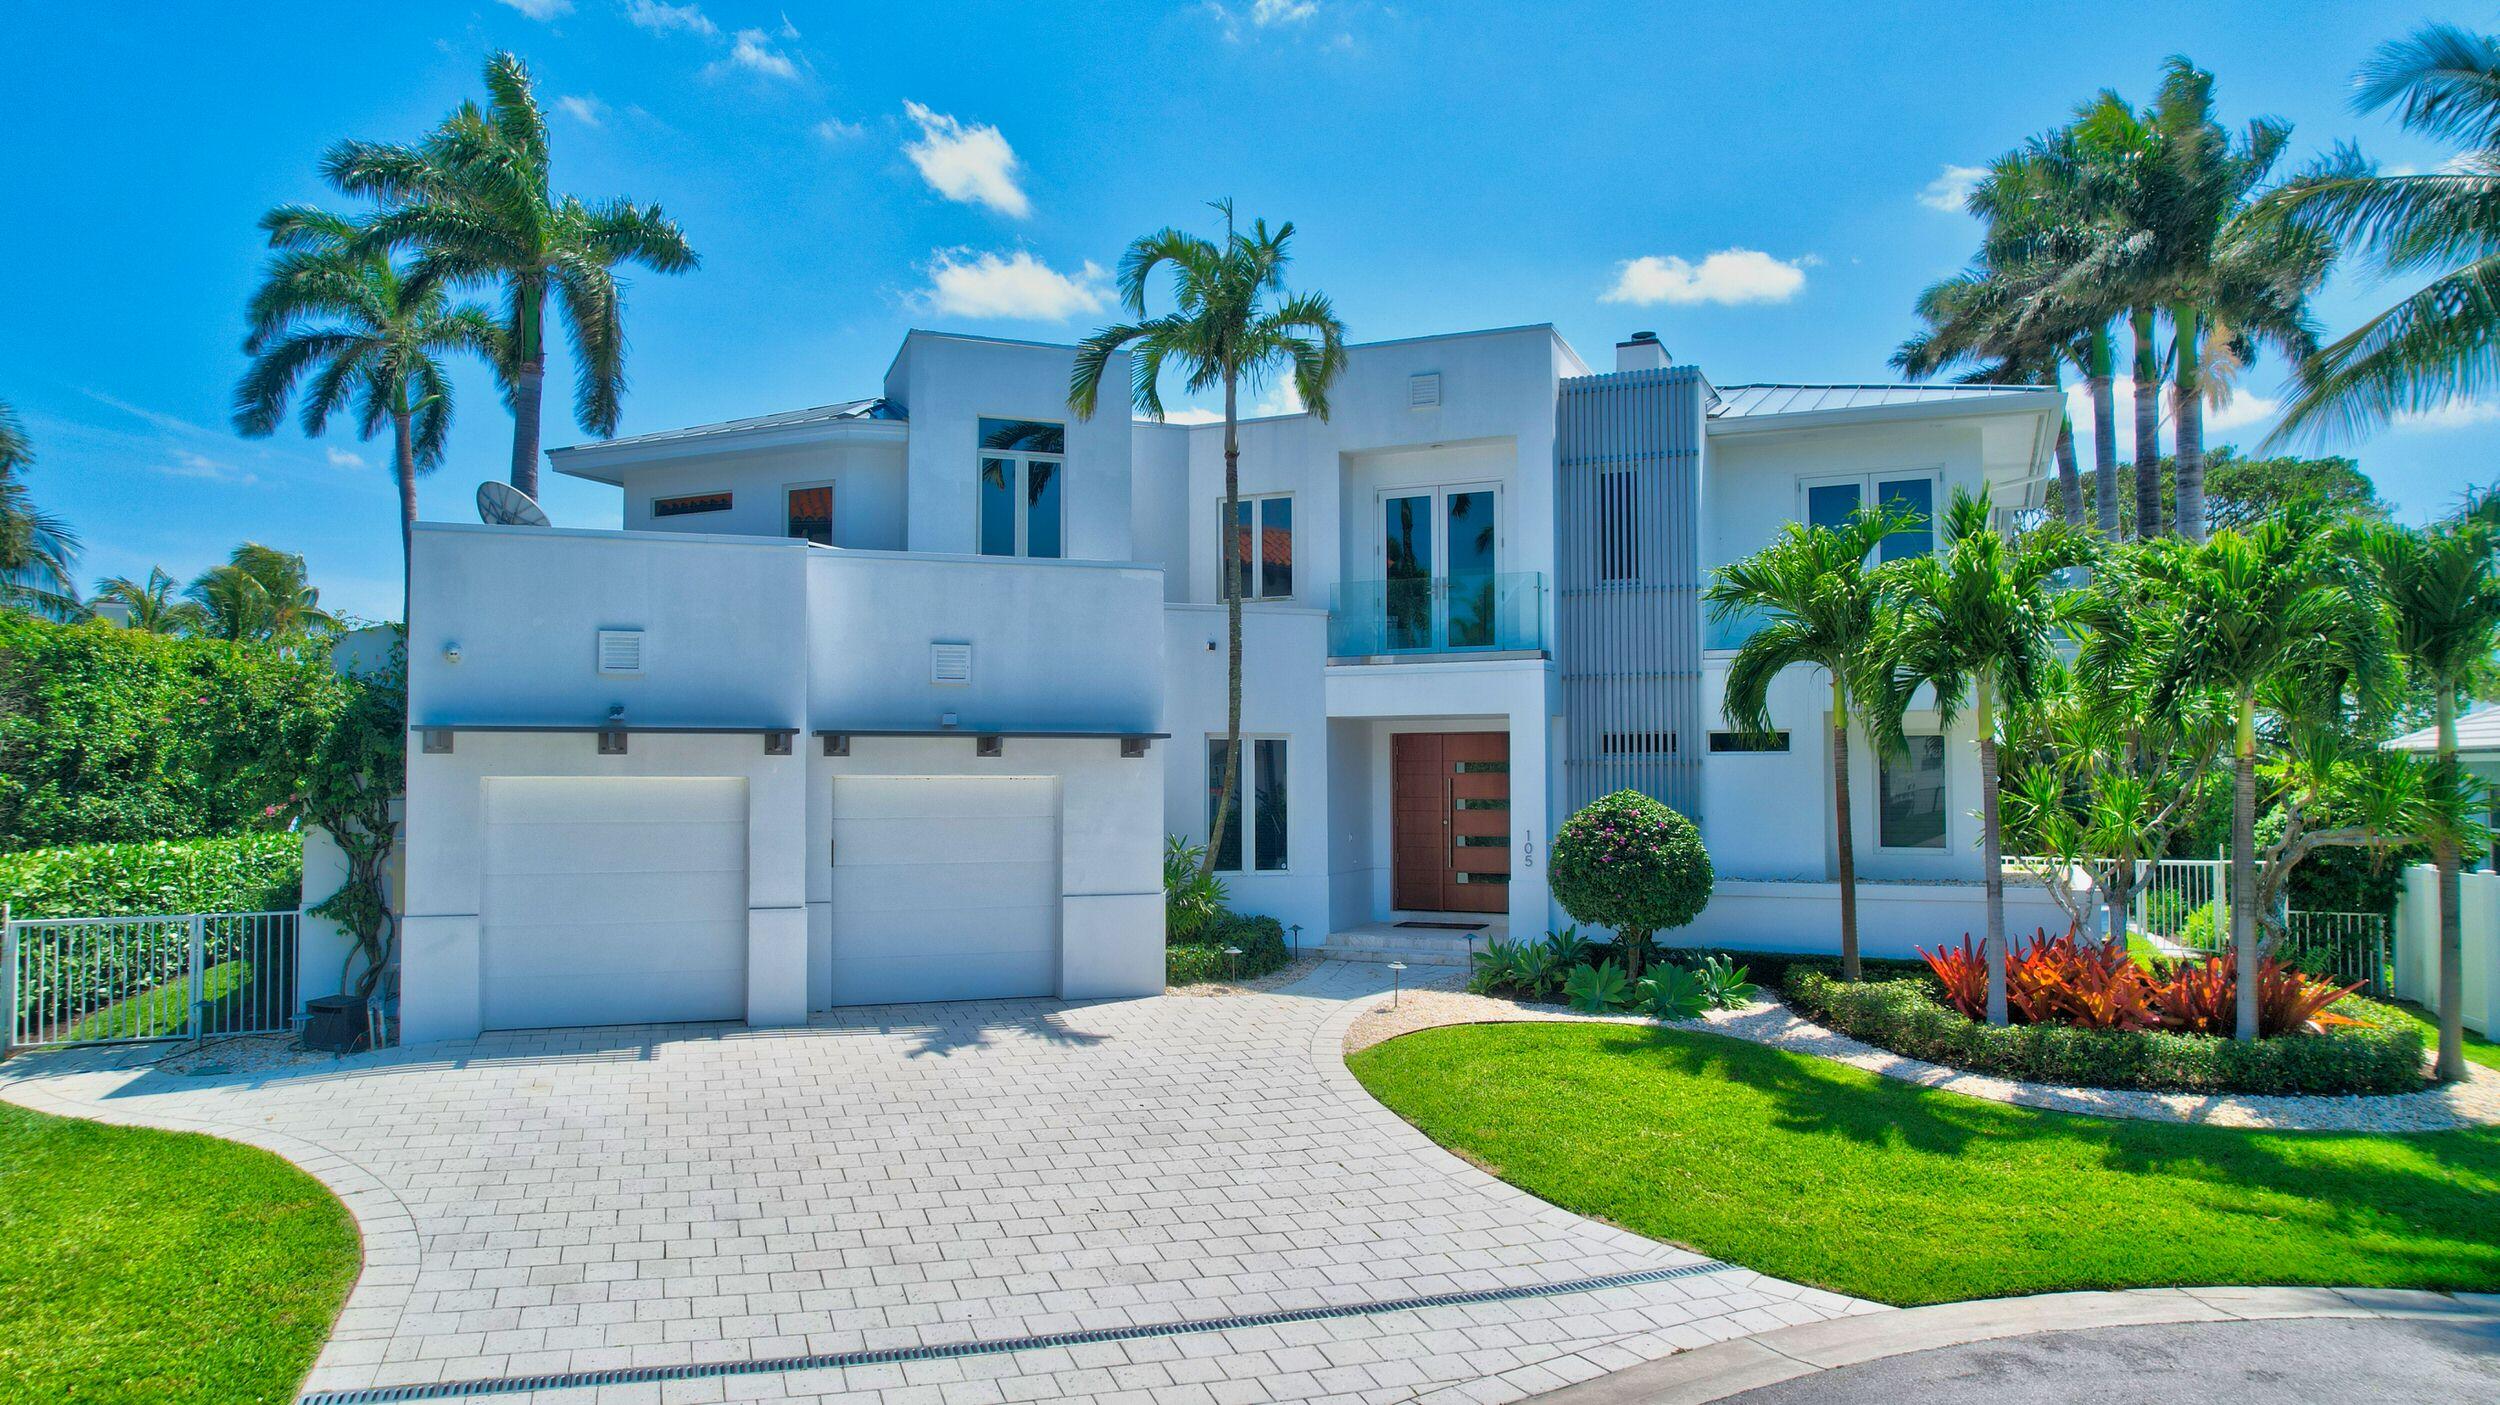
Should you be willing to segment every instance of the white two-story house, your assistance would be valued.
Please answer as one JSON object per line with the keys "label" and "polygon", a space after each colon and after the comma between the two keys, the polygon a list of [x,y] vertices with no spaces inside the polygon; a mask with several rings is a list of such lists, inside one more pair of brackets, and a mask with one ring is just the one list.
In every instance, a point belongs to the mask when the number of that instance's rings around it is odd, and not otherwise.
{"label": "white two-story house", "polygon": [[[1330,416],[1257,417],[1240,426],[1242,510],[1224,520],[1220,425],[1134,423],[1115,407],[1083,420],[1065,406],[1073,347],[913,331],[872,398],[553,451],[555,469],[620,491],[622,531],[421,523],[414,542],[402,1020],[411,1041],[510,1027],[720,1019],[784,1025],[831,1006],[1024,995],[1139,996],[1162,989],[1161,851],[1166,835],[1205,839],[1225,757],[1224,552],[1246,556],[1242,786],[1218,859],[1236,908],[1277,915],[1305,946],[1425,959],[1505,931],[1532,934],[1561,920],[1543,876],[1553,830],[1579,804],[1628,785],[1694,816],[1718,864],[1718,896],[1685,939],[1785,950],[1830,947],[1837,926],[1824,681],[1799,670],[1779,684],[1773,738],[1737,736],[1719,715],[1719,684],[1744,625],[1709,626],[1698,596],[1713,567],[1762,545],[1787,520],[1831,521],[1878,499],[1927,508],[1984,483],[2008,513],[2038,504],[2060,404],[2054,389],[1714,385],[1643,333],[1595,372],[1547,325],[1355,345]],[[1854,748],[1862,922],[1871,952],[1953,940],[1979,924],[1973,747],[1916,710],[1905,755]],[[1886,555],[1933,548],[1923,527],[1885,544]]]}

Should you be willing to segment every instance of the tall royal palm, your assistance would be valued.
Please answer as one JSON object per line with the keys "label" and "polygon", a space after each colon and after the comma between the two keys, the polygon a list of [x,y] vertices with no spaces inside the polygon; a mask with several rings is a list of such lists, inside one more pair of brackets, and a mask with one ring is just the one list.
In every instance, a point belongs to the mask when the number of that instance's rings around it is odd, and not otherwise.
{"label": "tall royal palm", "polygon": [[[2438,783],[2443,792],[2459,785],[2456,720],[2459,704],[2486,674],[2495,650],[2500,650],[2500,532],[2479,513],[2421,531],[2391,525],[2376,527],[2369,538],[2369,559],[2393,619],[2398,650],[2414,677],[2433,697]],[[2452,833],[2431,835],[2439,896],[2438,1077],[2453,1081],[2467,1076],[2462,1044],[2463,972],[2461,929],[2460,844]]]}
{"label": "tall royal palm", "polygon": [[[1224,523],[1239,521],[1239,393],[1287,377],[1306,410],[1324,420],[1329,412],[1329,392],[1345,364],[1344,328],[1324,294],[1285,292],[1282,280],[1294,227],[1289,220],[1271,231],[1262,218],[1242,232],[1228,200],[1214,203],[1227,222],[1221,243],[1168,228],[1132,242],[1118,267],[1118,291],[1133,320],[1106,326],[1084,340],[1075,359],[1067,401],[1073,413],[1088,419],[1096,412],[1110,358],[1126,349],[1130,354],[1128,398],[1140,414],[1162,420],[1161,376],[1168,367],[1193,394],[1220,389],[1223,403]],[[1227,754],[1201,871],[1212,872],[1239,786],[1243,676],[1242,600],[1248,548],[1227,531],[1228,551],[1219,571],[1228,617]],[[1147,288],[1156,269],[1171,269],[1174,310],[1157,318],[1147,316]]]}
{"label": "tall royal palm", "polygon": [[1860,513],[1841,527],[1818,527],[1790,522],[1771,544],[1716,571],[1704,597],[1716,622],[1755,617],[1762,623],[1743,643],[1728,669],[1722,708],[1731,726],[1744,733],[1767,734],[1775,730],[1768,706],[1769,689],[1777,677],[1795,665],[1821,669],[1829,686],[1828,733],[1840,898],[1840,948],[1844,980],[1860,979],[1848,731],[1854,718],[1877,729],[1879,746],[1889,739],[1882,725],[1899,713],[1880,704],[1890,681],[1878,648],[1882,637],[1875,569],[1868,564],[1887,534],[1913,523],[1901,516]]}
{"label": "tall royal palm", "polygon": [[2296,367],[2295,391],[2275,438],[2307,431],[2349,439],[2406,411],[2426,411],[2486,395],[2500,385],[2500,39],[2437,23],[2381,48],[2359,74],[2356,104],[2365,110],[2393,108],[2402,125],[2426,137],[2460,144],[2460,153],[2427,173],[2383,174],[2348,150],[2266,198],[2259,210],[2328,236],[2369,257],[2391,278],[2430,278]]}
{"label": "tall royal palm", "polygon": [[0,401],[0,604],[55,618],[73,618],[83,614],[71,573],[79,548],[78,536],[61,519],[36,505],[22,475],[35,461],[31,444],[13,407]]}
{"label": "tall royal palm", "polygon": [[1957,488],[1943,517],[1940,550],[1887,563],[1879,572],[1889,624],[1880,648],[1894,672],[1887,705],[1897,709],[1921,683],[1931,686],[1940,720],[1949,725],[1967,701],[1975,730],[1981,777],[1981,838],[1989,979],[1988,1018],[2006,1024],[2008,953],[2005,928],[1998,736],[2001,709],[2029,704],[2053,674],[2057,611],[2052,596],[2058,573],[2089,558],[2090,538],[2066,524],[2050,523],[2011,539],[1997,530],[1988,496]]}
{"label": "tall royal palm", "polygon": [[235,425],[246,436],[274,433],[301,385],[300,418],[305,434],[321,436],[333,415],[350,409],[359,438],[370,439],[386,426],[391,429],[405,568],[411,546],[418,474],[439,464],[451,419],[452,389],[442,358],[456,352],[475,352],[494,364],[501,346],[500,328],[482,305],[450,303],[441,284],[411,280],[384,251],[361,245],[357,228],[342,216],[304,207],[282,207],[261,222],[277,250],[251,303],[245,352],[253,358],[236,391]]}
{"label": "tall royal palm", "polygon": [[[1890,364],[1914,380],[1927,380],[1959,365],[1964,383],[2063,386],[2063,372],[2070,364],[2088,369],[2092,342],[2073,319],[2033,313],[2031,280],[1998,268],[1983,256],[1968,270],[1923,289],[1914,308],[1925,325],[1894,352]],[[2071,418],[2062,408],[2054,449],[2059,486],[2051,511],[2064,522],[2081,524],[2082,492]]]}
{"label": "tall royal palm", "polygon": [[2230,848],[2231,934],[2238,968],[2238,1038],[2258,1038],[2258,911],[2255,833],[2260,694],[2313,698],[2329,691],[2382,696],[2396,661],[2385,610],[2348,533],[2333,531],[2317,512],[2296,508],[2260,521],[2246,532],[2225,529],[2200,544],[2164,543],[2136,563],[2154,587],[2155,613],[2146,623],[2154,656],[2152,703],[2163,712],[2181,705],[2191,690],[2209,690],[2222,698],[2231,717],[2233,781]]}
{"label": "tall royal palm", "polygon": [[658,209],[621,198],[595,204],[552,194],[548,132],[525,65],[510,53],[497,53],[486,64],[487,108],[466,102],[417,145],[342,142],[324,157],[324,172],[341,191],[378,198],[384,206],[364,227],[367,246],[414,251],[413,281],[420,285],[500,284],[504,298],[503,374],[515,420],[510,482],[535,495],[540,448],[547,314],[551,299],[569,335],[576,369],[574,414],[583,431],[606,437],[615,431],[625,382],[621,292],[614,270],[628,262],[669,274],[694,268],[699,260],[682,231]]}

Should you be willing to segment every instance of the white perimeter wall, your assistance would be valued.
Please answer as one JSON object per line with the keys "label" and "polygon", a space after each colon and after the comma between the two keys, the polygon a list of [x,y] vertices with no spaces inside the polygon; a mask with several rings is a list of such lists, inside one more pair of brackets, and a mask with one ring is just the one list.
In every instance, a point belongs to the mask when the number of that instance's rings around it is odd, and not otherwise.
{"label": "white perimeter wall", "polygon": [[[2500,1033],[2500,873],[2469,872],[2460,874],[2464,1025],[2488,1037]],[[2425,864],[2405,868],[2394,923],[2396,994],[2437,1014],[2439,995],[2439,920],[2436,866]]]}

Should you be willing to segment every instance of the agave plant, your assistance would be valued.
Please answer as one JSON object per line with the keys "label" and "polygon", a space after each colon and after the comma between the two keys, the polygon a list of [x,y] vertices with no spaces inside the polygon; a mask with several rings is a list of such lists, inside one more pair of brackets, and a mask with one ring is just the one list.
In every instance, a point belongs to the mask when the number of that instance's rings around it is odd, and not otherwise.
{"label": "agave plant", "polygon": [[1670,963],[1662,963],[1640,982],[1636,992],[1637,1005],[1660,1021],[1690,1021],[1702,1018],[1714,1001],[1700,979],[1686,968]]}
{"label": "agave plant", "polygon": [[1704,958],[1694,977],[1712,1007],[1722,1009],[1738,1009],[1754,1002],[1759,988],[1749,980],[1749,967],[1735,964],[1730,957],[1715,954]]}
{"label": "agave plant", "polygon": [[1585,1013],[1600,1014],[1613,1012],[1626,1004],[1631,992],[1630,984],[1621,966],[1611,960],[1595,964],[1584,963],[1571,972],[1563,986],[1571,1008]]}

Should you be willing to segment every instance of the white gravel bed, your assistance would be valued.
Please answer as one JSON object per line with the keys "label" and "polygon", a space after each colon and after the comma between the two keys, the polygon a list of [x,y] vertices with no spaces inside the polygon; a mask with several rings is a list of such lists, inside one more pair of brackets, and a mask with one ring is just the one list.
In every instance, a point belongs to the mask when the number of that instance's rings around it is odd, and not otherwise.
{"label": "white gravel bed", "polygon": [[[1758,1003],[1742,1010],[1714,1012],[1702,1019],[1668,1026],[1720,1034],[1857,1067],[1889,1078],[1998,1102],[2056,1111],[2151,1121],[2290,1131],[2412,1133],[2500,1125],[2500,1072],[2475,1065],[2468,1081],[2404,1094],[2336,1096],[2209,1095],[2087,1088],[2032,1083],[1959,1070],[1895,1054],[1833,1032],[1776,1003]],[[1561,1007],[1444,990],[1408,991],[1393,1010],[1385,997],[1350,1027],[1344,1044],[1348,1053],[1412,1031],[1454,1024],[1559,1021],[1647,1023],[1640,1015],[1589,1016]]]}

